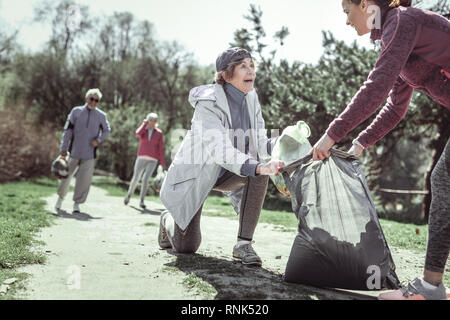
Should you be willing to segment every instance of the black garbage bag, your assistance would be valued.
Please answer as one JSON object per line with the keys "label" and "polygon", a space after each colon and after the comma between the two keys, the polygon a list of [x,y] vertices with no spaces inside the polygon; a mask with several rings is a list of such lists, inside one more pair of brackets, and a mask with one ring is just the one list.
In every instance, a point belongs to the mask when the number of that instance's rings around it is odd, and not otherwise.
{"label": "black garbage bag", "polygon": [[359,290],[397,289],[400,283],[395,272],[395,265],[380,225],[372,199],[359,160],[344,152],[332,148],[330,157],[323,161],[313,161],[310,155],[283,168],[283,176],[291,195],[292,207],[299,221],[298,233],[293,244],[284,277],[285,281],[315,286]]}

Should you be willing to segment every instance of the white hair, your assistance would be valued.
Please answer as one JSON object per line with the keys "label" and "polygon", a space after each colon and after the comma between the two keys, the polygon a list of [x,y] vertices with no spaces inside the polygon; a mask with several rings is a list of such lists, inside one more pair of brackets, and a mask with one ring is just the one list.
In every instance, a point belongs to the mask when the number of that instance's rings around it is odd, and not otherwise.
{"label": "white hair", "polygon": [[158,119],[158,115],[155,113],[149,113],[146,118],[145,121],[147,121],[151,119]]}
{"label": "white hair", "polygon": [[95,89],[89,89],[86,94],[85,97],[86,98],[87,98],[92,95],[97,95],[100,101],[102,97],[102,94],[98,88],[93,88]]}

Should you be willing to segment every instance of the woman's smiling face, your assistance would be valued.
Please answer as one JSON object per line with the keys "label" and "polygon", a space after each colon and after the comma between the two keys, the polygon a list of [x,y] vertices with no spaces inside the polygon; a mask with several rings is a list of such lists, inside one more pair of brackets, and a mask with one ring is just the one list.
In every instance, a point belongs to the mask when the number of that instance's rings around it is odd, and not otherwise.
{"label": "woman's smiling face", "polygon": [[358,5],[354,3],[349,0],[342,0],[342,7],[344,12],[347,16],[347,22],[346,20],[347,25],[354,27],[360,37],[361,36],[367,34],[372,30],[368,27],[369,23],[368,22],[371,16],[367,11],[367,5],[366,1],[363,1]]}
{"label": "woman's smiling face", "polygon": [[231,84],[239,90],[245,94],[251,92],[254,88],[254,84],[256,76],[255,69],[254,61],[250,58],[246,58],[236,65],[233,74],[231,78],[226,77],[225,71],[223,74],[225,81]]}

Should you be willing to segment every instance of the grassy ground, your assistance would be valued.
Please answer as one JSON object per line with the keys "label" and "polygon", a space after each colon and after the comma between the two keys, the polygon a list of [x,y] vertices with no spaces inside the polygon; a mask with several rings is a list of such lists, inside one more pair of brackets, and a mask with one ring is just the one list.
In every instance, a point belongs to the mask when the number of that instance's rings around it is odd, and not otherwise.
{"label": "grassy ground", "polygon": [[44,263],[45,257],[43,253],[30,250],[31,246],[36,243],[34,236],[41,228],[49,226],[54,217],[44,211],[45,201],[40,199],[55,192],[57,182],[47,179],[38,179],[28,182],[20,182],[4,184],[0,184],[0,286],[5,279],[16,278],[19,280],[13,285],[5,296],[0,295],[0,299],[7,299],[13,296],[15,290],[21,287],[26,275],[22,273],[18,273],[15,269],[22,265],[27,264]]}

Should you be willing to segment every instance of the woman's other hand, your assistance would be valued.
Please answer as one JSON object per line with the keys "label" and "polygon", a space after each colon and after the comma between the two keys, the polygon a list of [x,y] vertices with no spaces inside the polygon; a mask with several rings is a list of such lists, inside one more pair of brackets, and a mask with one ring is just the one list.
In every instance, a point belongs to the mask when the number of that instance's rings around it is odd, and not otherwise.
{"label": "woman's other hand", "polygon": [[256,170],[256,174],[263,175],[276,175],[280,172],[281,168],[285,166],[284,162],[280,160],[271,160],[271,161],[265,164],[261,164],[257,166]]}
{"label": "woman's other hand", "polygon": [[94,147],[98,147],[99,143],[98,140],[93,140],[91,143],[92,146]]}
{"label": "woman's other hand", "polygon": [[360,157],[362,154],[364,150],[364,147],[356,141],[357,142],[353,141],[353,145],[352,146],[348,151],[347,153],[348,153],[356,157]]}
{"label": "woman's other hand", "polygon": [[336,142],[325,133],[313,147],[309,154],[313,155],[313,159],[314,161],[323,160],[329,157],[330,155],[330,150]]}

